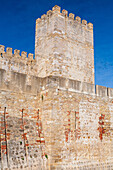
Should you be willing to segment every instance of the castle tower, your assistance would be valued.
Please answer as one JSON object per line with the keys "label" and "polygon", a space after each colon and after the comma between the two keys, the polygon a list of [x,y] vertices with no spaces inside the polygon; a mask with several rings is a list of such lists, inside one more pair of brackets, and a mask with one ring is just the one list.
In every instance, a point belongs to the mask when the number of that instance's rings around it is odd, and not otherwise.
{"label": "castle tower", "polygon": [[38,67],[38,74],[37,76],[41,77],[45,77],[50,75],[64,77],[78,80],[84,82],[93,83],[94,85],[94,59],[93,38],[93,24],[89,23],[88,22],[88,25],[86,20],[82,20],[82,22],[81,23],[81,18],[77,16],[75,18],[74,14],[70,13],[68,17],[68,12],[65,10],[59,11],[61,10],[59,6],[53,6],[52,10],[53,11],[49,10],[46,15],[45,14],[41,16],[41,20],[39,17],[36,21],[36,26],[35,47],[35,57],[37,61]]}

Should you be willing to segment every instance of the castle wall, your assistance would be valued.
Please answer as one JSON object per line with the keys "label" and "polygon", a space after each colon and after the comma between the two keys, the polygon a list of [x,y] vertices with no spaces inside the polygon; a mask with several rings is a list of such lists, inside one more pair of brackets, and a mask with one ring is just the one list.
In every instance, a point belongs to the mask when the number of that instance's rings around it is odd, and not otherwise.
{"label": "castle wall", "polygon": [[67,89],[57,88],[52,91],[53,96],[52,98],[54,102],[52,102],[51,123],[52,130],[51,133],[52,151],[51,155],[52,159],[51,165],[51,169],[85,169],[83,168],[90,169],[113,169],[113,136],[112,129],[113,123],[112,119],[113,115],[112,114],[113,102],[112,98],[109,98],[106,96],[101,97],[97,95],[75,92]]}
{"label": "castle wall", "polygon": [[94,84],[94,61],[93,38],[93,25],[85,20],[81,20],[80,16],[74,17],[74,14],[70,13],[68,17],[68,11],[64,10],[60,11],[60,7],[56,6],[45,15],[41,15],[41,19],[36,20],[35,54],[35,59],[33,59],[33,54],[29,53],[27,58],[27,52],[22,52],[20,56],[20,50],[15,50],[12,54],[12,48],[7,47],[6,52],[4,46],[0,44],[0,169],[5,170],[20,169],[27,170],[31,169],[36,170],[43,170],[86,169],[113,169],[113,89],[97,85]]}
{"label": "castle wall", "polygon": [[[0,90],[0,167],[2,170],[11,169],[22,169],[27,170],[31,169],[35,170],[40,169],[38,170],[44,169],[48,169],[49,164],[48,159],[48,146],[47,148],[50,138],[49,140],[45,139],[46,133],[46,127],[45,123],[44,118],[42,115],[43,103],[41,94],[37,95],[25,93],[15,92],[7,90]],[[46,122],[48,118],[46,115]],[[5,109],[6,106],[6,111]]]}
{"label": "castle wall", "polygon": [[[113,164],[112,160],[113,146],[112,134],[113,120],[113,100],[112,89],[100,86],[95,86],[91,84],[64,78],[50,76],[45,79],[38,79],[41,89],[38,93],[24,91],[14,91],[11,89],[0,87],[0,104],[1,110],[0,110],[2,121],[1,127],[5,127],[3,122],[4,118],[4,107],[8,108],[7,109],[6,120],[7,124],[8,146],[8,155],[10,165],[12,169],[14,168],[21,169],[22,167],[26,169],[33,165],[34,169],[42,167],[46,169],[63,169],[92,168],[97,168],[96,169],[109,167],[112,169]],[[106,133],[102,133],[102,141],[101,138],[101,126],[99,123],[101,115],[105,115],[103,119],[105,132]],[[26,146],[26,152],[27,156],[24,155],[25,153],[23,133],[22,124],[22,109],[24,109],[23,114],[24,129]],[[2,153],[2,166],[7,167],[7,159],[6,155]],[[2,139],[5,139],[4,133],[4,129],[2,129]],[[39,108],[39,118],[37,121],[37,112]],[[4,142],[3,140],[1,144],[3,151]],[[15,81],[18,82],[19,77],[18,75]],[[39,136],[39,128],[41,128],[40,138]],[[45,155],[47,155],[47,159]]]}
{"label": "castle wall", "polygon": [[38,76],[41,77],[50,76],[48,75],[59,76],[74,79],[81,81],[90,83],[94,83],[94,60],[93,39],[93,26],[90,22],[88,25],[86,20],[82,20],[82,24],[81,22],[81,18],[80,17],[76,17],[75,21],[74,18],[74,14],[69,13],[69,18],[67,15],[67,11],[63,10],[61,14],[60,11],[60,7],[57,6],[52,9],[52,11],[47,11],[47,15],[42,15],[41,19],[38,18],[36,21],[36,26],[35,47],[35,53],[36,59],[39,64],[38,69]]}
{"label": "castle wall", "polygon": [[5,72],[3,73],[7,73],[5,75],[5,80],[4,80],[7,84],[9,84],[7,83],[11,81],[11,73],[12,71],[15,72],[23,74],[24,74],[28,75],[26,76],[27,84],[30,85],[31,83],[30,75],[31,76],[37,76],[37,65],[35,59],[33,59],[33,54],[29,53],[27,57],[27,52],[22,51],[20,56],[20,50],[14,50],[14,54],[12,48],[7,47],[5,52],[5,46],[1,45],[0,46],[0,71],[2,68]]}

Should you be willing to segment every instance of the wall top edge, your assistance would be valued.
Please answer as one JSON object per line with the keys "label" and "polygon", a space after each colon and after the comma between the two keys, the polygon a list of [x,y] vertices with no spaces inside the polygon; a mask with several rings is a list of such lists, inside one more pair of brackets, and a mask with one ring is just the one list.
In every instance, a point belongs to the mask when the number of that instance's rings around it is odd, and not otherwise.
{"label": "wall top edge", "polygon": [[57,5],[55,5],[52,9],[52,10],[47,11],[47,13],[42,15],[40,19],[39,17],[36,21],[36,24],[40,23],[42,21],[47,20],[47,18],[53,16],[51,15],[57,14],[62,16],[68,19],[69,20],[75,21],[80,24],[84,26],[88,25],[87,26],[87,27],[89,30],[93,30],[93,24],[89,22],[88,24],[87,21],[83,19],[81,22],[81,18],[78,16],[75,17],[75,14],[71,13],[70,12],[68,16],[68,11],[64,9],[61,11],[61,7],[60,7]]}

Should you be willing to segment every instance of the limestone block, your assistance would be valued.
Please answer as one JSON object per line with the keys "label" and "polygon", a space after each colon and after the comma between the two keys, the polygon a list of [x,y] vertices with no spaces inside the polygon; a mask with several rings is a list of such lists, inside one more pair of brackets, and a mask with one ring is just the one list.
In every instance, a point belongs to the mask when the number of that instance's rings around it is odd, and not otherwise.
{"label": "limestone block", "polygon": [[113,88],[109,88],[107,89],[108,91],[108,95],[109,97],[113,97]]}
{"label": "limestone block", "polygon": [[86,20],[82,20],[82,24],[85,25],[87,25],[87,21]]}
{"label": "limestone block", "polygon": [[6,49],[6,53],[8,57],[11,57],[12,55],[12,48],[8,47]]}
{"label": "limestone block", "polygon": [[107,97],[107,87],[96,85],[96,94],[103,97]]}
{"label": "limestone block", "polygon": [[76,18],[76,21],[79,23],[81,23],[81,19],[78,15]]}
{"label": "limestone block", "polygon": [[33,54],[31,53],[28,54],[28,58],[31,62],[33,59]]}
{"label": "limestone block", "polygon": [[20,50],[15,49],[14,51],[14,55],[15,57],[19,57],[20,55]]}
{"label": "limestone block", "polygon": [[62,13],[66,18],[68,15],[68,11],[64,9],[63,8]]}
{"label": "limestone block", "polygon": [[47,19],[47,15],[45,14],[44,13],[41,17],[42,21],[43,20]]}
{"label": "limestone block", "polygon": [[73,80],[69,80],[69,88],[72,89],[79,91],[81,91],[81,82],[79,81]]}
{"label": "limestone block", "polygon": [[59,6],[55,5],[52,9],[52,11],[56,13],[60,13],[60,9],[61,9]]}
{"label": "limestone block", "polygon": [[5,46],[1,45],[0,46],[0,53],[4,53]]}
{"label": "limestone block", "polygon": [[27,52],[23,51],[22,50],[21,55],[22,59],[26,59],[27,57]]}
{"label": "limestone block", "polygon": [[49,18],[52,14],[52,11],[50,10],[48,12],[47,10],[47,15]]}
{"label": "limestone block", "polygon": [[88,28],[92,30],[93,30],[93,24],[92,23],[88,23]]}
{"label": "limestone block", "polygon": [[74,16],[76,16],[72,13],[69,13],[69,18],[73,19],[74,21]]}
{"label": "limestone block", "polygon": [[91,84],[83,82],[82,85],[82,91],[90,94],[93,93],[91,94],[95,94],[95,85],[93,84]]}

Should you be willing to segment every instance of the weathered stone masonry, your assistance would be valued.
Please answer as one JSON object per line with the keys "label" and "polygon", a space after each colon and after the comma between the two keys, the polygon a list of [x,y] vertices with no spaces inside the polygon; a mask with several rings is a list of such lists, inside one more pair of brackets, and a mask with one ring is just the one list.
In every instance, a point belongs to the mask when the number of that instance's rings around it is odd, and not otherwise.
{"label": "weathered stone masonry", "polygon": [[93,40],[93,25],[84,20],[82,22],[79,16],[74,21],[74,14],[70,14],[67,17],[68,12],[64,10],[60,13],[60,7],[56,6],[51,10],[47,14],[36,20],[35,58],[33,60],[33,54],[29,54],[28,57],[26,52],[22,52],[20,57],[19,50],[14,50],[14,55],[11,48],[7,48],[5,53],[5,47],[1,45],[0,48],[0,167],[4,170],[4,169],[45,170],[86,169],[104,169],[108,170],[113,169],[113,89],[97,85],[94,85],[94,63]]}

